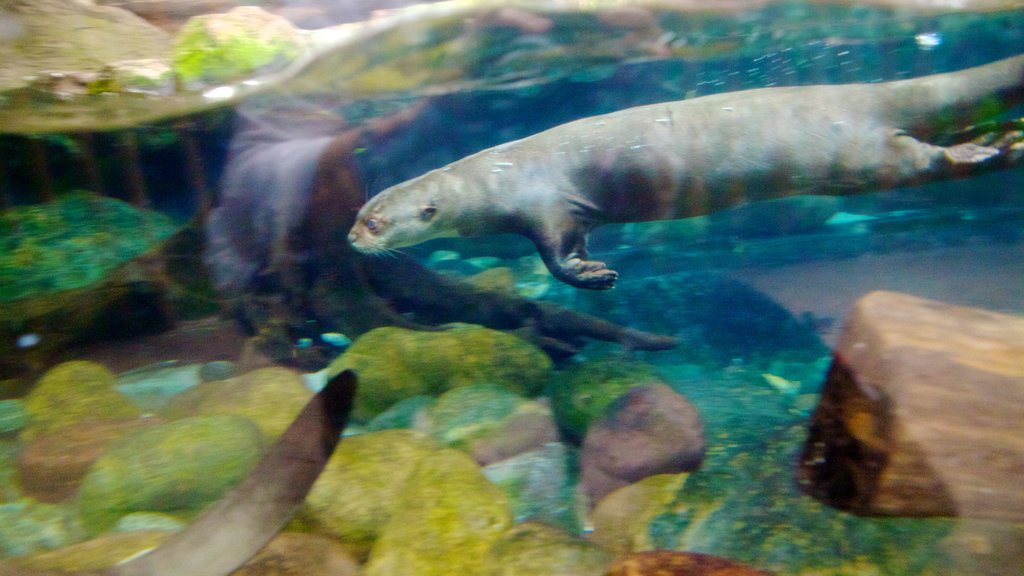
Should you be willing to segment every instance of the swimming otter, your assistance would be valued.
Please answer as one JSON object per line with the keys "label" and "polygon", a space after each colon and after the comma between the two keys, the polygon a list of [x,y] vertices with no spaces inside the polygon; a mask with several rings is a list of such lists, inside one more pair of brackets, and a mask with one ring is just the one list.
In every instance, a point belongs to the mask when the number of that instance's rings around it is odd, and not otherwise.
{"label": "swimming otter", "polygon": [[[534,342],[556,359],[573,355],[588,338],[616,342],[629,349],[660,350],[674,347],[676,339],[630,329],[593,316],[521,297],[479,289],[466,282],[433,273],[405,254],[386,259],[371,258],[350,248],[345,237],[365,199],[364,181],[357,151],[370,155],[383,137],[414,119],[422,107],[415,107],[395,115],[375,120],[362,127],[340,127],[318,119],[317,134],[300,137],[293,132],[304,118],[289,119],[283,128],[266,120],[276,116],[247,114],[231,146],[231,156],[222,179],[220,203],[207,220],[205,260],[218,288],[235,302],[239,314],[257,335],[261,349],[272,358],[311,371],[320,370],[337,350],[318,341],[319,334],[338,331],[352,338],[379,326],[431,329],[450,322],[472,323],[513,332]],[[299,350],[294,345],[299,337],[309,337],[313,345]]]}
{"label": "swimming otter", "polygon": [[765,88],[637,107],[571,122],[520,140],[491,148],[382,191],[362,208],[347,239],[358,251],[374,255],[434,238],[514,232],[531,238],[553,276],[580,288],[609,289],[619,276],[602,262],[589,260],[586,246],[589,230],[601,224],[673,219],[702,215],[747,202],[804,194],[842,195],[901,186],[960,175],[971,168],[1004,165],[1021,157],[1019,133],[994,147],[967,141],[950,146],[931,145],[927,140],[949,135],[975,121],[994,104],[1020,103],[1024,87],[1024,55],[968,70],[888,83]]}

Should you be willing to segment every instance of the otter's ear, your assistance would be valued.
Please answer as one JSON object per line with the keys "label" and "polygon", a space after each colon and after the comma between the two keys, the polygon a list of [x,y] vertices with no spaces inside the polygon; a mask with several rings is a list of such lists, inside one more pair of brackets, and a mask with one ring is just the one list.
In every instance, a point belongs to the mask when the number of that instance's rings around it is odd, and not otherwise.
{"label": "otter's ear", "polygon": [[425,221],[429,221],[436,213],[437,209],[435,204],[432,200],[430,203],[422,207],[420,212],[420,216],[421,220]]}

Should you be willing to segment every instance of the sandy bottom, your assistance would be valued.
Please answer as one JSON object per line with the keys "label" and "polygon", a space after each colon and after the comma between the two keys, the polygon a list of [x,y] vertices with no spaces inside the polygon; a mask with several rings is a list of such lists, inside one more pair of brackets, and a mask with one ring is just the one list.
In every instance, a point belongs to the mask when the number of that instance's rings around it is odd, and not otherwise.
{"label": "sandy bottom", "polygon": [[823,327],[822,336],[829,345],[834,344],[847,311],[858,298],[873,290],[897,291],[955,304],[977,307],[1007,313],[1024,314],[1024,243],[1017,244],[951,247],[896,254],[871,254],[849,259],[769,267],[748,267],[729,271],[728,275],[748,283],[770,296],[796,314],[810,313],[819,318],[834,320],[830,325]]}

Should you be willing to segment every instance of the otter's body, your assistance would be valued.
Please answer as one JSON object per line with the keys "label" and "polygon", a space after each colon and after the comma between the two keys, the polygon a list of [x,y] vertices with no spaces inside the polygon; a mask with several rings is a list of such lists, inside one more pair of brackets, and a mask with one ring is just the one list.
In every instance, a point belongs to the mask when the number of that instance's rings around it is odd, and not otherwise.
{"label": "otter's body", "polygon": [[436,237],[514,232],[531,237],[555,277],[584,288],[610,288],[618,275],[602,263],[587,260],[586,234],[602,223],[674,219],[701,215],[747,202],[803,194],[848,194],[895,187],[957,175],[960,168],[989,163],[1004,150],[966,142],[947,147],[927,143],[936,136],[950,135],[978,120],[977,111],[993,102],[1019,102],[1024,90],[1024,55],[963,71],[889,83],[766,88],[638,107],[568,123],[524,139],[485,150],[382,192],[363,207],[349,240],[359,250],[372,253],[414,244]]}

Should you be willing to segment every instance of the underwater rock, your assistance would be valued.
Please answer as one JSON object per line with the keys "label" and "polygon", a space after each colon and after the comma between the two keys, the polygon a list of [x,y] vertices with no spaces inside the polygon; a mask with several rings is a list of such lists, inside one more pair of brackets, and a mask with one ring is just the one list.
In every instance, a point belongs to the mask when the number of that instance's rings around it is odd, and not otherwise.
{"label": "underwater rock", "polygon": [[340,541],[357,556],[364,557],[399,504],[400,497],[407,490],[406,482],[420,461],[433,457],[440,446],[427,436],[410,430],[388,430],[347,437],[338,447],[307,496],[297,521],[299,526],[330,535]]}
{"label": "underwater rock", "polygon": [[115,389],[115,375],[101,364],[85,361],[70,361],[55,366],[44,374],[25,398],[25,408],[29,418],[28,425],[21,431],[20,440],[30,441],[43,435],[76,425],[84,421],[99,420],[136,419],[141,412]]}
{"label": "underwater rock", "polygon": [[394,404],[389,408],[375,417],[366,425],[365,430],[371,432],[392,429],[411,429],[428,433],[430,428],[428,410],[436,401],[432,396],[419,395],[404,399]]}
{"label": "underwater rock", "polygon": [[224,14],[210,14],[193,17],[179,31],[174,42],[174,71],[183,84],[192,87],[229,81],[254,73],[283,67],[300,55],[306,48],[306,39],[289,21],[255,6],[239,6]]}
{"label": "underwater rock", "polygon": [[70,2],[63,0],[30,0],[4,3],[5,30],[16,34],[16,41],[0,42],[0,60],[5,63],[0,69],[0,91],[23,87],[27,81],[48,73],[97,73],[107,64],[129,59],[166,57],[170,50],[170,38],[166,33],[128,12],[115,7],[100,7],[88,2]]}
{"label": "underwater rock", "polygon": [[5,400],[0,400],[0,435],[21,431],[27,422],[28,416],[22,399],[7,399]]}
{"label": "underwater rock", "polygon": [[202,365],[198,364],[180,365],[176,362],[168,362],[132,370],[118,374],[115,383],[117,389],[120,393],[133,401],[141,410],[160,410],[175,396],[199,384]]}
{"label": "underwater rock", "polygon": [[449,389],[478,382],[499,384],[516,393],[531,397],[544,388],[552,362],[539,348],[513,335],[479,326],[459,324],[442,331],[426,332],[393,327],[378,328],[359,337],[347,351],[330,365],[328,372],[334,374],[349,368],[354,369],[365,384],[360,387],[352,418],[367,421],[402,399],[418,395],[438,395]]}
{"label": "underwater rock", "polygon": [[199,373],[199,377],[202,382],[208,382],[225,380],[238,374],[238,368],[234,362],[223,360],[215,360],[203,364],[200,369]]}
{"label": "underwater rock", "polygon": [[89,469],[78,493],[78,508],[83,527],[91,534],[97,534],[113,526],[119,518],[131,512],[152,511],[190,514],[215,501],[245,477],[262,456],[263,441],[258,425],[240,416],[224,415],[220,416],[197,416],[143,429],[123,438],[108,449]]}
{"label": "underwater rock", "polygon": [[695,552],[680,552],[664,550],[659,550],[635,554],[618,560],[610,567],[607,576],[771,576],[771,573],[723,558]]}
{"label": "underwater rock", "polygon": [[655,547],[651,541],[648,526],[654,517],[669,510],[686,481],[688,474],[661,474],[648,477],[610,493],[600,500],[588,516],[593,527],[592,540],[619,557],[629,553],[651,550]]}
{"label": "underwater rock", "polygon": [[358,565],[342,546],[332,539],[317,535],[283,532],[273,539],[255,556],[239,569],[233,572],[231,576],[355,576],[358,572]]}
{"label": "underwater rock", "polygon": [[267,443],[274,442],[291,423],[313,394],[305,385],[300,373],[284,367],[269,367],[255,370],[229,379],[203,383],[179,395],[163,413],[168,419],[205,415],[236,415],[245,417],[258,425]]}
{"label": "underwater rock", "polygon": [[657,474],[671,474],[695,470],[700,466],[705,450],[703,423],[695,407],[682,396],[662,383],[633,388],[615,400],[608,408],[604,416],[588,428],[580,453],[580,485],[592,504],[598,502],[608,493],[649,476]]}
{"label": "underwater rock", "polygon": [[666,384],[653,366],[645,363],[615,358],[607,358],[590,362],[580,363],[554,374],[549,387],[549,394],[558,426],[572,441],[581,442],[591,422],[603,416],[608,407],[620,396],[633,388],[649,384]]}
{"label": "underwater rock", "polygon": [[557,440],[557,434],[549,407],[521,397],[501,386],[485,383],[478,383],[452,389],[442,394],[428,411],[431,435],[448,446],[468,452],[480,465],[486,465],[544,445]]}
{"label": "underwater rock", "polygon": [[30,498],[24,498],[14,502],[0,504],[0,556],[20,556],[68,545],[79,540],[84,536],[81,529],[75,520],[74,513],[65,506],[37,502]]}
{"label": "underwater rock", "polygon": [[25,494],[44,502],[56,503],[66,499],[76,491],[89,468],[112,442],[139,428],[160,423],[158,418],[80,422],[72,428],[67,428],[39,436],[28,443],[18,457],[18,467],[20,482]]}
{"label": "underwater rock", "polygon": [[381,531],[363,571],[363,576],[391,576],[397,574],[414,574],[418,576],[476,576],[486,573],[488,551],[511,525],[511,515],[507,498],[502,490],[489,482],[469,456],[456,450],[443,449],[418,463],[399,495],[390,519]]}
{"label": "underwater rock", "polygon": [[[83,341],[94,342],[99,335],[115,333],[121,335],[167,328],[171,321],[162,305],[166,296],[166,281],[156,276],[148,260],[177,229],[177,224],[164,215],[139,209],[126,202],[85,192],[69,192],[50,202],[10,208],[0,213],[0,231],[6,243],[0,257],[0,378],[34,373],[57,360],[69,344]],[[17,345],[26,339],[34,344],[26,349]]]}
{"label": "underwater rock", "polygon": [[520,454],[484,467],[483,472],[487,479],[504,490],[509,498],[515,523],[535,521],[559,528],[571,534],[580,534],[582,524],[579,514],[580,509],[576,490],[575,475],[571,469],[571,452],[563,443],[551,442],[540,449]]}
{"label": "underwater rock", "polygon": [[849,313],[809,431],[799,469],[802,489],[832,505],[858,514],[971,516],[1018,522],[1024,520],[1024,493],[1020,489],[1020,472],[1024,467],[1024,318],[944,303],[900,293],[877,291],[860,298]]}
{"label": "underwater rock", "polygon": [[611,554],[588,540],[572,536],[555,528],[541,523],[529,522],[515,526],[504,534],[491,548],[486,562],[490,569],[481,573],[488,576],[604,576],[612,558]]}

